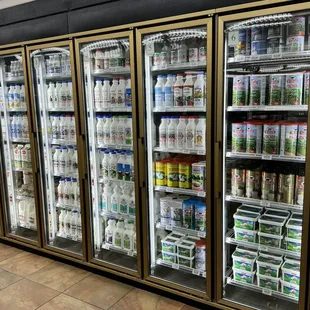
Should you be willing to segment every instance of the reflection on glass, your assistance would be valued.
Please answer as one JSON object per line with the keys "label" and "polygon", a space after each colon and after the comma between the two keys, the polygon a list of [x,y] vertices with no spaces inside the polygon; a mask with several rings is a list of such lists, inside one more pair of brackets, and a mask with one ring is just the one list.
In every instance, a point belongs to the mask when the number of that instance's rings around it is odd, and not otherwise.
{"label": "reflection on glass", "polygon": [[196,28],[171,30],[166,32],[153,34],[143,37],[146,111],[146,125],[149,198],[148,196],[150,237],[150,274],[158,278],[202,292],[206,292],[206,226],[205,177],[206,163],[205,159],[206,147],[206,27]]}
{"label": "reflection on glass", "polygon": [[309,91],[309,66],[304,61],[310,57],[305,37],[309,16],[303,13],[295,15],[283,14],[226,24],[225,65],[224,160],[223,220],[224,238],[223,275],[225,298],[242,304],[261,309],[268,309],[270,303],[276,303],[280,309],[297,309],[299,294],[302,227],[302,216],[304,200],[305,165]]}
{"label": "reflection on glass", "polygon": [[133,138],[130,63],[129,50],[129,39],[104,40],[82,46],[81,53],[83,58],[84,78],[84,97],[86,101],[88,120],[87,125],[89,137],[89,151],[92,201],[94,254],[96,258],[105,262],[137,271],[136,222],[134,173]]}

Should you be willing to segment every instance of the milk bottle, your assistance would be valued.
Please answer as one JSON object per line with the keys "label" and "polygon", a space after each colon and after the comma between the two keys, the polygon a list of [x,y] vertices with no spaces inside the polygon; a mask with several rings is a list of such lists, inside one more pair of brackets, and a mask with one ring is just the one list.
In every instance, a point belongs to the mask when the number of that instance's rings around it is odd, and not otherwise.
{"label": "milk bottle", "polygon": [[102,91],[102,98],[103,102],[102,104],[102,108],[108,108],[110,105],[110,84],[108,79],[106,78],[105,77]]}
{"label": "milk bottle", "polygon": [[54,174],[59,175],[59,161],[61,153],[60,152],[60,147],[57,146],[55,149],[55,152],[53,156],[53,166]]}
{"label": "milk bottle", "polygon": [[110,106],[112,109],[116,107],[117,105],[118,100],[117,97],[118,81],[118,79],[114,78],[113,79],[112,86],[110,88]]}
{"label": "milk bottle", "polygon": [[111,116],[107,116],[105,120],[104,126],[103,126],[104,142],[105,145],[109,145],[110,143],[110,132],[111,120]]}
{"label": "milk bottle", "polygon": [[59,93],[60,95],[60,108],[64,109],[65,110],[67,106],[67,89],[66,82],[62,82],[61,85]]}
{"label": "milk bottle", "polygon": [[128,116],[128,117],[125,123],[124,134],[125,140],[125,144],[128,145],[132,145],[133,140],[132,129],[132,116]]}
{"label": "milk bottle", "polygon": [[64,204],[64,189],[65,183],[64,185],[64,180],[62,177],[59,182],[58,189],[58,202],[60,205]]}
{"label": "milk bottle", "polygon": [[102,106],[103,102],[103,100],[102,83],[100,79],[96,79],[96,85],[94,89],[95,108],[99,110]]}
{"label": "milk bottle", "polygon": [[20,98],[20,87],[19,85],[15,85],[14,90],[14,108],[19,108],[21,107]]}
{"label": "milk bottle", "polygon": [[17,129],[18,117],[19,116],[15,115],[14,114],[13,119],[11,123],[11,133],[12,139],[17,139]]}
{"label": "milk bottle", "polygon": [[48,107],[49,109],[53,109],[54,107],[54,83],[52,82],[50,82],[48,88],[47,92],[48,102]]}
{"label": "milk bottle", "polygon": [[131,80],[129,77],[127,80],[125,92],[125,105],[127,108],[132,107],[132,103],[131,98],[132,100],[131,91]]}
{"label": "milk bottle", "polygon": [[72,175],[77,175],[78,173],[78,156],[77,147],[74,148],[74,153],[71,164],[72,165],[71,169],[72,173]]}
{"label": "milk bottle", "polygon": [[70,178],[66,178],[66,180],[64,188],[64,204],[67,205],[71,205],[71,180]]}
{"label": "milk bottle", "polygon": [[60,103],[61,99],[60,98],[60,93],[61,83],[57,82],[56,81],[56,85],[54,89],[54,103],[53,101],[54,108],[60,108],[61,104]]}
{"label": "milk bottle", "polygon": [[59,217],[59,233],[62,234],[65,232],[65,220],[66,212],[65,210],[61,210]]}
{"label": "milk bottle", "polygon": [[57,140],[60,139],[60,135],[59,120],[58,115],[55,115],[52,122],[52,138],[53,140]]}
{"label": "milk bottle", "polygon": [[71,237],[75,239],[76,237],[77,239],[77,229],[78,215],[78,211],[73,211],[73,214],[71,218],[70,229],[70,233]]}
{"label": "milk bottle", "polygon": [[113,116],[112,118],[112,122],[110,128],[110,143],[111,145],[115,145],[117,141],[117,134],[118,124],[118,120],[116,116]]}
{"label": "milk bottle", "polygon": [[195,143],[195,148],[198,150],[205,150],[205,140],[206,124],[206,120],[204,117],[200,117],[198,120],[198,122],[195,129],[195,139],[194,137]]}
{"label": "milk bottle", "polygon": [[60,139],[66,141],[68,141],[68,129],[67,118],[63,113],[60,118]]}
{"label": "milk bottle", "polygon": [[104,127],[103,116],[99,115],[98,117],[97,115],[97,123],[96,127],[97,131],[97,141],[98,145],[100,145],[104,144],[104,133],[103,135]]}
{"label": "milk bottle", "polygon": [[82,240],[82,225],[81,214],[78,215],[77,228],[77,236],[78,240]]}
{"label": "milk bottle", "polygon": [[72,97],[73,99],[72,88],[72,82],[70,79],[67,84],[67,100],[66,105],[68,109],[73,109],[73,102]]}
{"label": "milk bottle", "polygon": [[104,212],[110,212],[111,210],[111,198],[112,190],[110,186],[108,185],[106,185],[103,190],[101,202],[101,210]]}
{"label": "milk bottle", "polygon": [[167,116],[163,116],[161,119],[161,123],[159,127],[159,147],[162,148],[166,148],[167,146],[167,138],[168,122],[168,118]]}
{"label": "milk bottle", "polygon": [[15,108],[14,107],[14,86],[12,85],[9,86],[8,99],[8,105],[9,109]]}
{"label": "milk bottle", "polygon": [[106,243],[111,244],[113,244],[113,239],[114,231],[116,228],[116,223],[114,219],[109,219],[107,228],[105,230],[105,239]]}
{"label": "milk bottle", "polygon": [[120,77],[119,82],[119,84],[117,88],[117,103],[118,107],[125,107],[125,90],[126,88],[125,81],[124,77]]}
{"label": "milk bottle", "polygon": [[177,79],[173,87],[173,89],[174,95],[173,93],[174,99],[174,106],[183,106],[183,75],[181,74],[177,74]]}
{"label": "milk bottle", "polygon": [[109,169],[109,175],[110,179],[117,179],[117,162],[118,160],[117,155],[115,151],[111,151],[113,152],[110,152]]}
{"label": "milk bottle", "polygon": [[186,76],[186,79],[184,83],[183,90],[183,95],[184,105],[187,106],[193,106],[194,104],[194,84],[192,78],[192,76],[189,72]]}
{"label": "milk bottle", "polygon": [[126,230],[124,231],[123,244],[123,248],[127,250],[133,251],[133,236],[135,233],[133,229],[134,229],[134,225],[132,224],[127,224],[126,226]]}
{"label": "milk bottle", "polygon": [[194,85],[194,106],[197,107],[203,107],[205,104],[205,87],[204,74],[203,72],[199,72],[198,75]]}
{"label": "milk bottle", "polygon": [[157,82],[155,86],[155,107],[159,108],[162,107],[163,107],[163,96],[162,91],[163,85],[162,76],[160,75],[158,75],[157,80]]}
{"label": "milk bottle", "polygon": [[60,174],[64,175],[65,174],[67,158],[67,148],[64,146],[62,146],[61,151],[61,155],[59,157],[59,170]]}
{"label": "milk bottle", "polygon": [[109,151],[105,151],[104,154],[104,156],[102,160],[102,175],[104,178],[108,178],[109,176],[109,159],[110,161]]}
{"label": "milk bottle", "polygon": [[182,41],[178,49],[177,50],[177,55],[178,61],[179,63],[183,63],[187,62],[187,46],[184,41]]}
{"label": "milk bottle", "polygon": [[131,180],[132,168],[132,155],[129,151],[128,153],[127,151],[126,156],[124,163],[124,179],[125,181],[129,181]]}
{"label": "milk bottle", "polygon": [[195,131],[196,129],[195,118],[194,116],[190,116],[189,119],[189,121],[186,127],[186,148],[189,149],[194,149],[195,147]]}
{"label": "milk bottle", "polygon": [[119,248],[123,248],[124,227],[124,223],[123,221],[119,221],[116,228],[113,232],[113,244],[114,246]]}
{"label": "milk bottle", "polygon": [[67,211],[67,212],[64,219],[64,231],[65,235],[69,236],[70,234],[71,218],[71,212]]}
{"label": "milk bottle", "polygon": [[26,106],[25,93],[25,89],[24,85],[21,85],[20,94],[20,106],[23,108],[27,107]]}
{"label": "milk bottle", "polygon": [[75,117],[73,114],[70,118],[69,116],[70,121],[69,122],[69,139],[71,142],[75,142],[76,140],[76,134],[75,121]]}
{"label": "milk bottle", "polygon": [[73,198],[72,204],[73,204],[77,207],[81,206],[80,205],[80,194],[79,183],[78,183],[76,178],[71,179],[73,180],[72,188]]}
{"label": "milk bottle", "polygon": [[123,180],[124,178],[125,170],[124,172],[125,157],[125,153],[121,153],[118,160],[117,165],[117,179],[119,180]]}
{"label": "milk bottle", "polygon": [[176,147],[176,133],[177,129],[178,117],[176,116],[174,116],[170,118],[170,122],[168,126],[168,138],[167,147],[170,149],[172,149]]}
{"label": "milk bottle", "polygon": [[123,116],[119,116],[118,119],[117,134],[116,132],[117,137],[116,140],[116,144],[121,145],[123,145],[125,141],[124,140],[124,128],[125,124],[124,122],[124,118]]}
{"label": "milk bottle", "polygon": [[68,148],[67,159],[68,159],[66,163],[65,174],[67,175],[71,175],[73,174],[72,163],[74,155],[74,151],[73,146],[69,145],[68,146],[67,150]]}
{"label": "milk bottle", "polygon": [[136,215],[135,204],[135,191],[133,190],[129,201],[128,208],[128,213],[130,216],[134,216]]}
{"label": "milk bottle", "polygon": [[127,215],[128,213],[128,206],[130,198],[129,194],[130,192],[128,188],[129,187],[125,187],[123,191],[123,193],[120,198],[120,213],[123,214]]}
{"label": "milk bottle", "polygon": [[16,137],[17,139],[21,139],[22,137],[22,116],[18,116],[17,114],[16,118],[15,129],[16,133]]}
{"label": "milk bottle", "polygon": [[185,116],[181,116],[179,120],[179,123],[177,127],[177,149],[185,149],[186,147],[186,126],[187,128],[186,121],[187,117]]}
{"label": "milk bottle", "polygon": [[120,190],[118,186],[117,185],[114,189],[114,191],[112,195],[111,196],[111,212],[118,213],[119,213],[119,202],[120,194]]}
{"label": "milk bottle", "polygon": [[173,86],[174,88],[173,81],[173,75],[169,74],[168,73],[167,80],[167,81],[164,88],[164,92],[165,100],[164,98],[165,106],[166,107],[172,107],[173,105]]}

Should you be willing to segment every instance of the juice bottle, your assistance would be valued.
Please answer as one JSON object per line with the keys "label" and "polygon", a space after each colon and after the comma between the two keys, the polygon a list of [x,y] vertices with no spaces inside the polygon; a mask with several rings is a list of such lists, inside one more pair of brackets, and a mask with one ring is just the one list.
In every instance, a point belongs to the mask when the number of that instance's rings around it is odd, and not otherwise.
{"label": "juice bottle", "polygon": [[177,127],[177,146],[176,144],[177,149],[185,149],[186,143],[186,129],[187,125],[186,123],[187,117],[185,116],[180,116],[179,123]]}
{"label": "juice bottle", "polygon": [[167,147],[170,149],[172,149],[176,147],[176,139],[177,129],[178,117],[176,116],[174,116],[170,118],[170,122],[168,126],[168,138]]}
{"label": "juice bottle", "polygon": [[194,85],[193,81],[192,76],[189,72],[186,76],[186,79],[184,83],[183,89],[183,93],[184,105],[187,106],[193,106],[194,104]]}
{"label": "juice bottle", "polygon": [[161,123],[159,127],[159,147],[162,148],[166,148],[167,146],[167,136],[168,122],[168,118],[167,116],[163,116],[161,120]]}
{"label": "juice bottle", "polygon": [[173,93],[174,99],[174,106],[183,106],[183,75],[181,74],[177,74],[177,79],[173,87],[173,89],[174,95]]}
{"label": "juice bottle", "polygon": [[197,107],[203,107],[205,104],[205,87],[204,74],[205,73],[202,72],[198,73],[198,74],[196,82],[195,80],[194,89],[194,106]]}

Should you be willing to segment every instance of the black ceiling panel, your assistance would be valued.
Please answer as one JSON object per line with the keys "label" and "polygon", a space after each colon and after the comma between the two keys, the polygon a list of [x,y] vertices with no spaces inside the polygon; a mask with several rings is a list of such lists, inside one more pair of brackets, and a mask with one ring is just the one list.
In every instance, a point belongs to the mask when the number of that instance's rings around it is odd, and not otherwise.
{"label": "black ceiling panel", "polygon": [[0,45],[37,39],[56,36],[66,34],[68,33],[67,20],[67,13],[63,13],[54,15],[21,22],[0,27],[0,33],[1,31],[0,40]]}
{"label": "black ceiling panel", "polygon": [[69,8],[70,10],[87,7],[90,6],[96,5],[108,2],[118,1],[122,1],[120,0],[67,0],[69,3]]}

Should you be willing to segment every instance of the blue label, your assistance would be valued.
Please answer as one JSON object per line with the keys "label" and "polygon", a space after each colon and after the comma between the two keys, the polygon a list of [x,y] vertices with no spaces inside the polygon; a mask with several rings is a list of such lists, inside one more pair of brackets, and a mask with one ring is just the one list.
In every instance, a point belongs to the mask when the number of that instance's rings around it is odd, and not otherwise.
{"label": "blue label", "polygon": [[163,94],[162,89],[161,87],[157,87],[156,89],[155,87],[155,106],[157,107],[161,107],[163,103]]}
{"label": "blue label", "polygon": [[131,88],[127,88],[125,91],[125,106],[127,107],[131,107],[132,105],[132,99]]}
{"label": "blue label", "polygon": [[168,86],[169,87],[165,87],[165,92],[164,96],[165,96],[164,98],[165,102],[165,106],[173,106],[173,91],[172,87]]}

